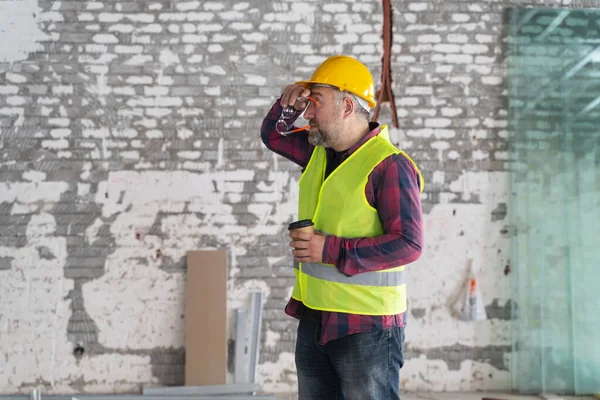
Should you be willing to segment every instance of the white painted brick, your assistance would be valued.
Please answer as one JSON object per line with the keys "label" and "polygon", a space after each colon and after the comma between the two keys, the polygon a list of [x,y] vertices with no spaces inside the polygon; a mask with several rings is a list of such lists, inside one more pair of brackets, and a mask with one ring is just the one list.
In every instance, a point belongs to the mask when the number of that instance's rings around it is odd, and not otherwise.
{"label": "white painted brick", "polygon": [[199,159],[201,156],[201,152],[197,151],[180,151],[178,152],[177,153],[177,157],[184,159],[195,160]]}
{"label": "white painted brick", "polygon": [[473,54],[481,54],[486,53],[490,50],[489,49],[487,45],[477,44],[466,44],[462,46],[462,50],[464,53]]}
{"label": "white painted brick", "polygon": [[421,116],[427,116],[432,117],[436,116],[438,110],[434,109],[415,108],[411,110],[413,114]]}
{"label": "white painted brick", "polygon": [[124,151],[119,153],[122,158],[125,159],[139,160],[140,159],[140,155],[139,151],[135,150],[132,150],[128,151]]}
{"label": "white painted brick", "polygon": [[145,13],[137,13],[135,14],[124,14],[125,19],[128,19],[129,21],[141,23],[152,23],[155,21],[155,17],[153,14]]}
{"label": "white painted brick", "polygon": [[128,33],[132,33],[135,29],[134,25],[129,24],[117,24],[109,26],[108,30],[111,32]]}
{"label": "white painted brick", "polygon": [[88,2],[86,5],[86,9],[89,10],[98,10],[103,8],[104,7],[104,3],[100,2]]}
{"label": "white painted brick", "polygon": [[491,118],[487,118],[483,121],[483,125],[489,128],[505,128],[509,125],[507,120],[496,120]]}
{"label": "white painted brick", "polygon": [[196,25],[192,23],[186,23],[181,26],[183,32],[186,33],[195,33],[197,29]]}
{"label": "white painted brick", "polygon": [[102,54],[107,52],[109,48],[105,45],[92,44],[88,44],[86,45],[85,46],[85,51],[88,53],[100,53]]}
{"label": "white painted brick", "polygon": [[462,114],[463,113],[463,109],[459,108],[453,108],[445,107],[441,109],[441,114],[445,117],[454,117]]}
{"label": "white painted brick", "polygon": [[41,12],[38,16],[39,21],[46,22],[46,21],[59,22],[63,22],[64,18],[62,14],[58,12]]}
{"label": "white painted brick", "polygon": [[473,61],[473,56],[468,54],[434,54],[432,57],[432,61],[437,62],[443,62],[451,64],[471,64]]}
{"label": "white painted brick", "polygon": [[170,90],[168,87],[160,86],[151,86],[149,87],[144,87],[144,92],[145,96],[164,96],[168,94]]}
{"label": "white painted brick", "polygon": [[101,30],[101,26],[98,24],[86,24],[85,29],[89,31],[99,31]]}
{"label": "white painted brick", "polygon": [[131,76],[126,79],[127,83],[135,85],[148,85],[153,83],[153,81],[152,77],[148,76]]}
{"label": "white painted brick", "polygon": [[219,12],[219,18],[225,21],[233,21],[235,20],[242,21],[244,20],[246,16],[244,13],[234,10],[229,10],[231,11]]}
{"label": "white painted brick", "polygon": [[345,13],[347,10],[347,4],[343,3],[327,3],[322,6],[323,11],[330,13]]}
{"label": "white painted brick", "polygon": [[478,65],[471,65],[467,66],[467,73],[474,72],[478,73],[482,75],[487,75],[491,74],[492,70],[492,68],[488,66]]}
{"label": "white painted brick", "polygon": [[122,54],[139,54],[143,52],[143,46],[139,45],[116,45],[114,49],[115,53]]}
{"label": "white painted brick", "polygon": [[219,86],[215,86],[213,87],[208,87],[204,88],[204,92],[206,95],[213,96],[221,96],[221,89]]}
{"label": "white painted brick", "polygon": [[223,46],[219,44],[212,44],[208,46],[207,49],[210,53],[214,53],[223,52],[224,50]]}
{"label": "white painted brick", "polygon": [[58,128],[60,129],[51,129],[50,132],[50,136],[55,139],[61,139],[70,136],[72,132],[71,131],[70,129]]}
{"label": "white painted brick", "polygon": [[437,52],[446,53],[459,53],[461,50],[461,46],[456,44],[438,44],[434,46],[433,45],[433,50]]}
{"label": "white painted brick", "polygon": [[408,55],[404,56],[402,56],[396,57],[396,62],[402,64],[412,64],[416,63],[416,57]]}
{"label": "white painted brick", "polygon": [[212,20],[215,16],[215,14],[211,12],[190,12],[186,14],[185,13],[185,18],[187,21],[196,22],[207,22]]}
{"label": "white painted brick", "polygon": [[182,42],[185,43],[206,43],[208,42],[208,38],[206,35],[190,34],[184,34],[182,37]]}
{"label": "white painted brick", "polygon": [[[0,85],[0,94],[4,95],[11,94],[15,94],[19,92],[19,87],[14,85]],[[10,74],[11,73],[7,73],[6,75]]]}
{"label": "white painted brick", "polygon": [[256,43],[264,42],[267,38],[268,40],[268,35],[259,32],[256,32],[252,33],[243,33],[242,36],[245,41],[250,42],[258,42]]}
{"label": "white painted brick", "polygon": [[417,12],[424,11],[428,9],[428,4],[423,2],[410,2],[408,7],[410,11]]}
{"label": "white painted brick", "polygon": [[68,127],[70,124],[70,120],[67,118],[49,118],[48,120],[48,124],[51,125],[62,127]]}
{"label": "white painted brick", "polygon": [[[252,23],[246,22],[234,22],[228,25],[231,30],[240,31],[254,30],[254,26]],[[298,32],[298,26],[295,27],[297,33]]]}
{"label": "white painted brick", "polygon": [[451,125],[452,125],[452,120],[448,118],[428,118],[426,119],[425,120],[425,126],[431,128],[445,128]]}
{"label": "white painted brick", "polygon": [[447,155],[448,159],[453,160],[457,160],[461,158],[460,153],[455,150],[450,150]]}
{"label": "white painted brick", "polygon": [[39,104],[43,104],[50,105],[58,104],[62,101],[58,98],[54,98],[48,97],[41,96],[43,97],[38,97],[37,101]]}
{"label": "white painted brick", "polygon": [[162,139],[164,136],[162,131],[158,130],[149,130],[145,132],[146,137],[150,139]]}
{"label": "white painted brick", "polygon": [[[417,15],[414,13],[404,13],[402,16],[407,23],[411,24],[415,24],[417,21]],[[414,26],[415,25],[409,25],[407,28]],[[422,28],[418,28],[415,30],[419,30]],[[408,31],[409,31],[409,29],[405,30]]]}
{"label": "white painted brick", "polygon": [[78,21],[83,22],[87,22],[96,20],[94,14],[90,13],[85,13],[85,12],[77,15]]}
{"label": "white painted brick", "polygon": [[155,105],[161,107],[177,107],[182,105],[183,103],[182,99],[177,97],[157,97],[155,100]]}
{"label": "white painted brick", "polygon": [[150,107],[145,109],[145,115],[151,117],[155,118],[160,119],[168,115],[172,114],[172,110],[168,108]]}
{"label": "white painted brick", "polygon": [[161,76],[157,79],[157,83],[160,85],[163,85],[168,86],[173,84],[173,78],[169,76]]}
{"label": "white painted brick", "polygon": [[194,55],[188,58],[187,61],[188,64],[192,64],[201,63],[204,59],[203,55],[199,54],[195,55]]}
{"label": "white painted brick", "polygon": [[441,41],[441,36],[437,34],[426,34],[424,35],[420,35],[417,37],[417,41],[421,43],[440,43]]}
{"label": "white painted brick", "polygon": [[145,64],[153,61],[153,57],[150,55],[135,55],[127,60],[124,65],[145,65]]}
{"label": "white painted brick", "polygon": [[43,148],[52,149],[65,149],[69,147],[69,142],[65,139],[60,139],[56,140],[43,140],[42,142],[42,146]]}
{"label": "white painted brick", "polygon": [[469,40],[469,36],[465,34],[460,34],[454,33],[452,34],[448,34],[446,38],[450,43],[467,43]]}
{"label": "white painted brick", "polygon": [[27,82],[27,78],[23,75],[11,72],[7,72],[5,76],[6,81],[13,83],[23,83]]}
{"label": "white painted brick", "polygon": [[334,39],[336,43],[341,44],[353,44],[358,43],[359,39],[358,35],[354,33],[349,33],[351,34],[338,34],[334,35]]}
{"label": "white painted brick", "polygon": [[159,24],[153,23],[154,24],[150,24],[142,26],[139,30],[140,32],[145,33],[160,33],[163,31],[163,27]]}
{"label": "white painted brick", "polygon": [[134,96],[136,93],[135,89],[131,87],[112,87],[112,92],[117,95],[128,96]]}
{"label": "white painted brick", "polygon": [[495,86],[500,85],[503,83],[503,78],[501,77],[488,76],[486,77],[482,77],[481,81],[482,81],[483,84]]}
{"label": "white painted brick", "polygon": [[163,4],[159,3],[153,3],[148,6],[148,9],[152,11],[161,10],[163,9]]}
{"label": "white painted brick", "polygon": [[[368,32],[372,32],[375,30],[374,29],[373,25],[367,24],[353,24],[349,26],[348,26],[346,30],[347,32],[352,33],[363,34]],[[364,38],[366,35],[361,36]],[[372,35],[375,36],[379,36],[377,35]]]}
{"label": "white painted brick", "polygon": [[[379,44],[381,43],[381,39],[380,35],[371,33],[369,33],[361,35],[361,42],[364,43]],[[393,54],[399,52],[401,47],[399,48],[395,48],[396,45],[394,45]]]}
{"label": "white painted brick", "polygon": [[60,85],[52,87],[52,93],[56,95],[72,95],[73,93],[73,86],[71,85]]}
{"label": "white painted brick", "polygon": [[457,14],[452,14],[452,21],[461,23],[468,22],[470,19],[470,15],[461,13],[455,13]]}
{"label": "white painted brick", "polygon": [[181,22],[186,20],[187,16],[187,14],[183,13],[163,13],[159,14],[158,19],[160,21],[164,21]]}
{"label": "white painted brick", "polygon": [[476,34],[475,37],[476,41],[480,43],[491,43],[494,41],[494,37],[492,35],[482,34]]}
{"label": "white painted brick", "polygon": [[412,107],[417,106],[421,103],[418,97],[403,97],[401,98],[397,98],[396,102],[399,106],[406,107]]}
{"label": "white painted brick", "polygon": [[7,97],[6,98],[6,103],[11,106],[17,106],[24,105],[27,103],[27,99],[21,96],[9,96]]}
{"label": "white painted brick", "polygon": [[205,10],[217,11],[222,10],[225,6],[223,3],[219,2],[212,2],[208,1],[210,2],[205,2],[204,1],[203,6]]}
{"label": "white painted brick", "polygon": [[1,108],[0,109],[0,115],[23,115],[24,111],[24,108],[20,107],[3,107]]}
{"label": "white painted brick", "polygon": [[433,88],[429,86],[407,86],[405,90],[405,94],[408,95],[429,95],[433,94]]}
{"label": "white painted brick", "polygon": [[472,158],[475,160],[484,160],[489,159],[489,153],[485,151],[479,149],[472,151]]}
{"label": "white painted brick", "polygon": [[485,56],[476,56],[475,59],[475,63],[480,64],[492,64],[496,62],[496,57],[492,56],[491,57]]}
{"label": "white painted brick", "polygon": [[188,1],[186,2],[177,2],[175,8],[179,11],[189,11],[198,9],[200,6],[200,2],[198,1]]}
{"label": "white painted brick", "polygon": [[377,48],[373,45],[356,45],[352,47],[352,53],[355,54],[372,54],[376,52]]}
{"label": "white painted brick", "polygon": [[96,43],[101,43],[110,44],[119,43],[118,39],[115,35],[109,34],[97,34],[91,39]]}
{"label": "white painted brick", "polygon": [[507,151],[496,151],[492,154],[494,154],[494,158],[497,160],[506,160],[506,161],[510,160],[510,153]]}
{"label": "white painted brick", "polygon": [[[146,35],[136,35],[135,32],[133,36],[132,34],[132,43],[139,44],[152,44],[153,40],[152,36]],[[176,41],[172,43],[176,43],[179,41]]]}
{"label": "white painted brick", "polygon": [[[250,4],[247,2],[239,2],[233,5],[233,9],[237,11],[246,10],[249,8]],[[291,6],[294,7],[294,5]]]}
{"label": "white painted brick", "polygon": [[98,20],[101,22],[113,23],[121,21],[123,18],[123,14],[102,12],[98,16]]}
{"label": "white painted brick", "polygon": [[217,32],[223,30],[223,26],[219,24],[198,24],[196,28],[198,32]]}

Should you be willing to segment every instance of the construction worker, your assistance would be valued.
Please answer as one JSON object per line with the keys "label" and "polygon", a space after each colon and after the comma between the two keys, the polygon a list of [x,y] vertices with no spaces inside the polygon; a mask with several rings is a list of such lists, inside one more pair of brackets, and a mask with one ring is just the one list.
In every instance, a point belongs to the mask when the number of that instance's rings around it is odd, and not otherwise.
{"label": "construction worker", "polygon": [[[386,126],[370,121],[370,109],[376,106],[373,78],[366,66],[350,56],[336,55],[325,60],[314,72],[310,79],[287,86],[264,120],[261,131],[263,142],[270,150],[299,165],[303,171],[299,183],[298,220],[310,219],[314,224],[314,234],[292,230],[290,244],[294,258],[296,280],[291,298],[285,309],[287,314],[299,319],[295,357],[298,379],[299,399],[399,399],[399,371],[403,364],[404,325],[407,306],[404,266],[420,258],[423,245],[422,213],[420,195],[423,189],[423,178],[415,163],[390,142]],[[293,127],[301,113],[309,124],[305,129]]]}

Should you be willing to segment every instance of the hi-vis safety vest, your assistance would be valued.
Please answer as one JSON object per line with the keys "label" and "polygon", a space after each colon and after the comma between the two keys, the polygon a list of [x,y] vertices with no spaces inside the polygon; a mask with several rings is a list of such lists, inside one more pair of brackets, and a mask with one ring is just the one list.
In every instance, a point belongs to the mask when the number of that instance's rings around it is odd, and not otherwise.
{"label": "hi-vis safety vest", "polygon": [[[316,147],[299,182],[299,219],[312,219],[315,225],[315,230],[328,234],[346,238],[372,237],[381,236],[384,232],[376,209],[369,204],[365,196],[365,188],[370,173],[379,163],[392,154],[401,154],[413,164],[419,175],[421,193],[423,189],[423,178],[414,161],[390,142],[386,126],[383,125],[380,134],[370,139],[335,169],[328,177],[324,179],[327,161],[325,149],[320,146]],[[304,303],[307,307],[318,310],[365,315],[394,315],[406,311],[406,286],[404,276],[404,265],[381,271],[361,273],[350,277],[343,274],[333,265],[321,263],[295,263],[296,280],[292,294],[293,298]]]}

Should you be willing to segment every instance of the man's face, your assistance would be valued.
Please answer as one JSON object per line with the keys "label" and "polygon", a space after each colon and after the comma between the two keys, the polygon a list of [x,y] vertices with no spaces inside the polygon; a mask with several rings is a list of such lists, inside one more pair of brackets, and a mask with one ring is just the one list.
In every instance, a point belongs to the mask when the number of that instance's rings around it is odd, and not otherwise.
{"label": "man's face", "polygon": [[304,117],[309,120],[310,128],[308,142],[314,145],[320,145],[324,147],[332,147],[339,140],[340,130],[341,107],[335,92],[335,88],[317,86],[311,89],[311,96],[319,102],[321,106],[317,109],[312,103],[305,112]]}

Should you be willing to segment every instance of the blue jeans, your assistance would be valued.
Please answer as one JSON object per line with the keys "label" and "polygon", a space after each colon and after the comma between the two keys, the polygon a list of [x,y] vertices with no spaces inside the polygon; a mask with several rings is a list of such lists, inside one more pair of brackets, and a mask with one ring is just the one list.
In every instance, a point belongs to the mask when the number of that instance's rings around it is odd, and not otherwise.
{"label": "blue jeans", "polygon": [[298,378],[299,400],[386,400],[399,399],[399,375],[403,362],[404,328],[393,328],[371,332],[354,334],[320,345],[321,324],[313,319],[304,317],[299,321],[295,357]]}

